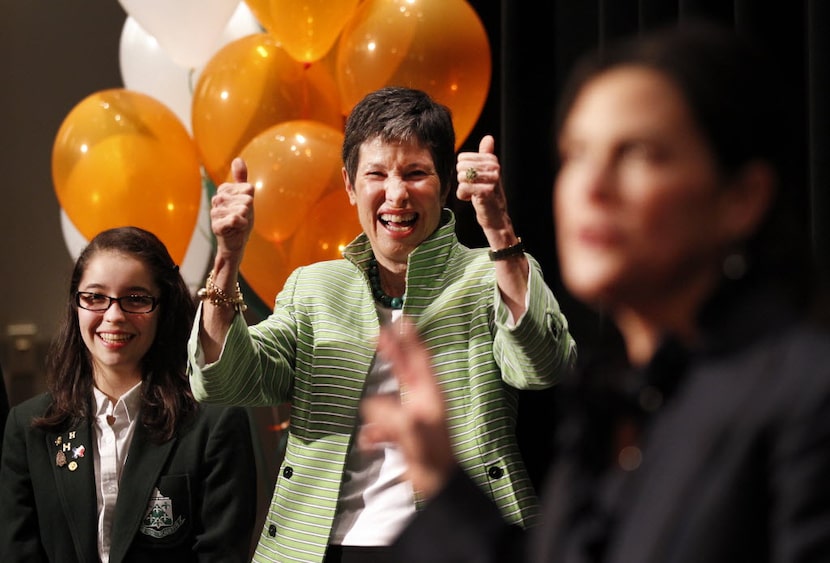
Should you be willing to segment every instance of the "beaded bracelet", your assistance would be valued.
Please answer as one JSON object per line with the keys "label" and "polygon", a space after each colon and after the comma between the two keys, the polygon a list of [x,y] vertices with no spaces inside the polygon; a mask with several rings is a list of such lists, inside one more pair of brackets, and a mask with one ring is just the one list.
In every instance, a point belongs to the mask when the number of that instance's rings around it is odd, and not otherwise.
{"label": "beaded bracelet", "polygon": [[520,255],[524,253],[524,246],[520,237],[518,237],[518,243],[496,251],[490,250],[489,253],[489,257],[491,261],[505,260],[510,257]]}
{"label": "beaded bracelet", "polygon": [[214,273],[211,271],[205,283],[205,287],[198,290],[197,295],[202,301],[206,300],[216,307],[223,307],[232,306],[236,311],[243,312],[247,310],[247,306],[244,301],[238,281],[236,285],[235,295],[232,297],[214,283]]}

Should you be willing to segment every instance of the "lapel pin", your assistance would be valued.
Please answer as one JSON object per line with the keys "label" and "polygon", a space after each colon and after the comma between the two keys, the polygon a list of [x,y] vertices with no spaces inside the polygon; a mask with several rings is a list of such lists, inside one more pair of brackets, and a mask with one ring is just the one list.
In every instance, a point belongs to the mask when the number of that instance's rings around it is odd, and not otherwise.
{"label": "lapel pin", "polygon": [[[76,438],[76,431],[69,431],[68,438],[65,442],[63,437],[59,436],[55,439],[54,443],[59,449],[56,454],[55,461],[57,467],[64,467],[68,465],[69,471],[74,471],[78,468],[78,464],[75,460],[85,457],[85,445],[80,445],[73,448],[70,440]],[[67,455],[71,456],[72,461],[68,463]]]}

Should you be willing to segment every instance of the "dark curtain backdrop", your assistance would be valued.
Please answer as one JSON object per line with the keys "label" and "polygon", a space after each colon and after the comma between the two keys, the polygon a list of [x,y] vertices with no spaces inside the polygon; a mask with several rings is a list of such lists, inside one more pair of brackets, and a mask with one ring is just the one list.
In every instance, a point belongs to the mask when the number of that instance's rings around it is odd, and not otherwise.
{"label": "dark curtain backdrop", "polygon": [[[782,1],[738,0],[554,0],[546,2],[528,2],[512,0],[471,0],[489,32],[494,57],[492,90],[479,122],[462,149],[476,150],[479,137],[487,133],[495,134],[514,225],[532,254],[540,260],[548,280],[558,296],[583,354],[590,354],[605,342],[606,323],[602,317],[576,303],[559,284],[551,209],[551,188],[555,171],[551,130],[554,107],[564,80],[576,57],[587,50],[602,46],[615,37],[634,34],[694,18],[710,19],[728,25],[766,49],[789,87],[790,100],[781,100],[792,114],[793,138],[790,143],[795,175],[787,189],[801,190],[804,216],[810,235],[805,243],[811,247],[824,280],[830,268],[830,191],[827,186],[830,176],[830,4],[825,0]],[[531,467],[533,477],[538,479],[545,463],[551,392],[530,392],[523,394],[520,421],[520,440]],[[455,203],[461,239],[473,245],[484,244],[468,205]]]}

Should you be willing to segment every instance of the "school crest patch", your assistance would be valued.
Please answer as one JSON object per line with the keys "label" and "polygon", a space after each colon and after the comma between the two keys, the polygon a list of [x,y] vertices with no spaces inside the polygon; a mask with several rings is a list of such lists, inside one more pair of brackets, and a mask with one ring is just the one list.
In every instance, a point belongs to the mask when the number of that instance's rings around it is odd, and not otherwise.
{"label": "school crest patch", "polygon": [[139,529],[140,533],[156,538],[162,538],[174,534],[185,521],[181,515],[174,520],[174,514],[172,500],[162,495],[158,488],[155,488],[150,498],[144,518]]}

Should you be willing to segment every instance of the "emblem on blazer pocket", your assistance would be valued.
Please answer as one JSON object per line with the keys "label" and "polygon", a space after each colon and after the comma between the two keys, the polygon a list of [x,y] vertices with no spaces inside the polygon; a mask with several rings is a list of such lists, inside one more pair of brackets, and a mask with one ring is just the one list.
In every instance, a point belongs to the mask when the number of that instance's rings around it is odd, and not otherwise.
{"label": "emblem on blazer pocket", "polygon": [[180,515],[174,521],[174,513],[172,499],[162,495],[158,488],[155,488],[149,500],[145,516],[139,529],[140,533],[156,538],[163,538],[174,534],[184,523],[184,518]]}

